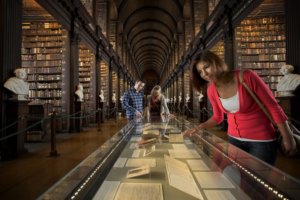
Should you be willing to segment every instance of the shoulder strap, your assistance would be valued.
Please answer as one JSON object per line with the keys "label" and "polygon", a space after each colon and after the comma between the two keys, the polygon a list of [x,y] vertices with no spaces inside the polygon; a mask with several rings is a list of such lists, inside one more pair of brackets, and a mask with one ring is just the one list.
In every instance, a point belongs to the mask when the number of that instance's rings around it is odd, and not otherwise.
{"label": "shoulder strap", "polygon": [[276,123],[275,122],[268,111],[265,107],[264,105],[258,98],[254,93],[244,81],[243,79],[243,75],[244,71],[242,70],[240,71],[239,72],[239,78],[240,82],[248,92],[255,101],[258,104],[265,114],[275,127],[277,127]]}

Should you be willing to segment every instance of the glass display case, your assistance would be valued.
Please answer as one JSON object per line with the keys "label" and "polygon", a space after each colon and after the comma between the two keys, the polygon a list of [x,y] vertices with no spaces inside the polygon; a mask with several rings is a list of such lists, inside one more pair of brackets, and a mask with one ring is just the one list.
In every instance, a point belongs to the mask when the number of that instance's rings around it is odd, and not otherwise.
{"label": "glass display case", "polygon": [[228,199],[297,199],[300,195],[300,182],[292,177],[269,165],[256,159],[248,154],[231,145],[207,131],[199,131],[190,138],[183,136],[182,132],[195,125],[183,119],[166,120],[162,119],[152,119],[129,123],[109,140],[39,198],[62,199],[116,199],[128,200],[143,199],[178,199],[182,200],[203,199],[207,200]]}

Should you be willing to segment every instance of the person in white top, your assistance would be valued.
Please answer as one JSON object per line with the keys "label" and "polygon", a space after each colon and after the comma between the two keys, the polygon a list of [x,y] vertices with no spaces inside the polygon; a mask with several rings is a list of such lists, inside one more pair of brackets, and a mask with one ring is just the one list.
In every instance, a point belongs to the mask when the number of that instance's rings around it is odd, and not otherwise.
{"label": "person in white top", "polygon": [[285,76],[281,78],[281,79],[277,85],[277,91],[280,94],[285,96],[292,95],[292,93],[300,83],[300,75],[298,74],[292,74],[294,67],[291,65],[283,65],[280,70],[280,72]]}
{"label": "person in white top", "polygon": [[83,102],[84,101],[83,96],[84,96],[83,93],[83,85],[79,83],[77,86],[77,91],[76,89],[75,94],[77,97],[77,102]]}
{"label": "person in white top", "polygon": [[4,83],[4,87],[13,93],[14,95],[13,99],[22,100],[26,100],[28,96],[29,92],[29,84],[24,80],[27,78],[27,74],[25,70],[21,68],[17,68],[14,72],[15,76],[10,78]]}

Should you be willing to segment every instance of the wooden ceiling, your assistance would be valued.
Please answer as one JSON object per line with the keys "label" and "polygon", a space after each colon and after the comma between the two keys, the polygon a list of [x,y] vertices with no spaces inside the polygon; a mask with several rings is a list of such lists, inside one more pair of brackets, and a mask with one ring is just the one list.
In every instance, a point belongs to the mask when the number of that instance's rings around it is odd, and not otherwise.
{"label": "wooden ceiling", "polygon": [[190,1],[178,0],[117,0],[110,2],[116,4],[111,6],[116,8],[117,12],[116,11],[117,16],[113,16],[119,21],[119,34],[122,34],[128,45],[133,58],[141,75],[148,70],[155,70],[158,76],[159,76],[169,58],[172,44],[175,42],[178,31],[179,24],[183,22],[183,13],[184,5]]}

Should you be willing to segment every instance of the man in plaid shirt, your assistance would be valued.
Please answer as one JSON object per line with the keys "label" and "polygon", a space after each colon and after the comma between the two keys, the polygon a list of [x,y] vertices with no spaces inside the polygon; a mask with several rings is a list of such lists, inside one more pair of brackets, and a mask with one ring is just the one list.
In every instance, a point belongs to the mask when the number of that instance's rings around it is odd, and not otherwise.
{"label": "man in plaid shirt", "polygon": [[123,96],[123,102],[122,100],[123,109],[125,109],[126,113],[126,118],[129,120],[127,121],[134,119],[135,117],[138,118],[142,118],[143,114],[143,98],[144,94],[143,89],[145,84],[141,81],[137,81],[134,86],[134,87],[125,92]]}

